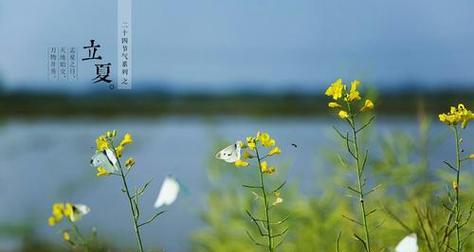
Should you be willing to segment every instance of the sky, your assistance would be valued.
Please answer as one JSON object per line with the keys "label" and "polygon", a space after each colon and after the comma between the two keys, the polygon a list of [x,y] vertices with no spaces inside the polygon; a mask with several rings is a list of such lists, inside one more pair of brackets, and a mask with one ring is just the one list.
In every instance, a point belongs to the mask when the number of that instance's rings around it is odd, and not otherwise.
{"label": "sky", "polygon": [[[419,83],[428,87],[438,87],[458,83],[474,86],[474,28],[472,20],[474,2],[470,0],[449,1],[439,0],[397,0],[391,1],[369,0],[360,1],[324,0],[141,0],[133,2],[132,32],[133,36],[133,89],[144,83],[152,86],[166,84],[180,90],[234,90],[246,85],[257,85],[264,89],[321,88],[338,78],[357,79],[385,87],[397,87],[405,83]],[[3,48],[0,58],[0,78],[8,90],[27,89],[77,90],[95,88],[91,81],[95,76],[94,64],[79,62],[79,81],[48,81],[47,48],[67,46],[79,48],[79,57],[85,56],[87,52],[81,48],[94,38],[101,46],[100,52],[105,62],[112,62],[112,73],[117,59],[117,0],[41,0],[0,0],[0,48]]]}

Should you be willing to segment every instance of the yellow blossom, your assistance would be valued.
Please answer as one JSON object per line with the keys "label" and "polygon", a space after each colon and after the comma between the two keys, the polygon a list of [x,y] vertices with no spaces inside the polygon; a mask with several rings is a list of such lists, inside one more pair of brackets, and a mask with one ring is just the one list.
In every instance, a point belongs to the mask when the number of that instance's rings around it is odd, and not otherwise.
{"label": "yellow blossom", "polygon": [[341,119],[345,119],[349,117],[349,114],[344,110],[340,110],[338,114],[338,115]]}
{"label": "yellow blossom", "polygon": [[261,162],[260,167],[262,172],[266,174],[269,174],[270,175],[274,173],[275,169],[273,166],[271,166],[269,167],[266,161],[262,161],[264,162]]}
{"label": "yellow blossom", "polygon": [[364,106],[359,110],[362,112],[370,110],[374,108],[374,104],[373,103],[370,99],[366,99],[364,103]]}
{"label": "yellow blossom", "polygon": [[122,145],[120,145],[116,147],[115,150],[116,153],[118,158],[122,157],[122,152],[123,154],[124,146]]}
{"label": "yellow blossom", "polygon": [[96,148],[98,151],[102,151],[108,148],[109,148],[109,144],[105,136],[102,135],[100,136],[96,139]]}
{"label": "yellow blossom", "polygon": [[356,101],[361,99],[359,91],[357,89],[360,84],[360,81],[356,80],[355,80],[351,82],[351,86],[349,94],[347,96],[346,100],[349,102]]}
{"label": "yellow blossom", "polygon": [[68,231],[64,231],[63,234],[63,238],[64,240],[69,242],[71,239],[70,235]]}
{"label": "yellow blossom", "polygon": [[461,127],[464,128],[467,126],[468,122],[474,119],[474,115],[470,110],[466,109],[464,105],[463,104],[459,104],[457,108],[452,106],[451,108],[450,106],[450,112],[448,113],[439,114],[439,120],[444,123],[448,125],[456,125],[461,124]]}
{"label": "yellow blossom", "polygon": [[249,163],[241,160],[240,159],[238,160],[233,164],[237,167],[245,167],[249,165]]}
{"label": "yellow blossom", "polygon": [[96,176],[106,176],[111,174],[110,172],[103,167],[97,167],[97,172]]}
{"label": "yellow blossom", "polygon": [[275,140],[271,138],[269,134],[265,132],[263,133],[258,132],[257,135],[257,140],[259,140],[261,142],[264,147],[268,148],[274,146],[276,142],[275,141]]}
{"label": "yellow blossom", "polygon": [[254,137],[250,137],[250,136],[246,138],[247,144],[247,145],[250,149],[255,150],[256,144],[256,139]]}
{"label": "yellow blossom", "polygon": [[134,159],[130,157],[130,158],[127,159],[125,163],[125,167],[128,169],[132,168],[134,166],[135,162],[135,161]]}
{"label": "yellow blossom", "polygon": [[121,142],[120,141],[120,146],[124,146],[132,143],[133,141],[131,134],[127,133],[126,133],[123,138]]}
{"label": "yellow blossom", "polygon": [[281,154],[281,151],[279,147],[274,147],[268,154],[268,156],[271,156]]}
{"label": "yellow blossom", "polygon": [[454,180],[452,183],[452,186],[454,190],[457,190],[458,189],[458,185],[457,181]]}
{"label": "yellow blossom", "polygon": [[56,219],[52,216],[48,218],[48,224],[49,226],[53,226],[57,224]]}
{"label": "yellow blossom", "polygon": [[329,102],[328,105],[329,108],[341,108],[342,106],[336,102]]}
{"label": "yellow blossom", "polygon": [[342,97],[344,88],[345,88],[343,84],[342,79],[338,79],[330,85],[330,87],[325,91],[325,95],[328,96],[333,96],[331,97],[335,100],[337,100]]}
{"label": "yellow blossom", "polygon": [[468,158],[470,159],[474,159],[474,153],[473,153],[469,155]]}

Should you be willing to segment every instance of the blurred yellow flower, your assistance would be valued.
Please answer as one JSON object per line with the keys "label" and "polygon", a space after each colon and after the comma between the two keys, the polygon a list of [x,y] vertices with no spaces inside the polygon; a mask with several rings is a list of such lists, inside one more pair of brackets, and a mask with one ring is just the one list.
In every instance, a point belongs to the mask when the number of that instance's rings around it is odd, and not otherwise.
{"label": "blurred yellow flower", "polygon": [[255,158],[254,157],[251,153],[246,150],[245,150],[242,155],[242,157],[244,160],[249,159]]}
{"label": "blurred yellow flower", "polygon": [[351,82],[351,86],[349,94],[347,96],[346,100],[349,102],[356,101],[361,99],[359,91],[357,89],[360,84],[360,82],[359,80],[355,80]]}
{"label": "blurred yellow flower", "polygon": [[344,111],[345,110],[340,110],[338,114],[338,115],[341,119],[345,119],[349,117],[349,116],[348,112]]}
{"label": "blurred yellow flower", "polygon": [[237,167],[245,167],[249,165],[249,163],[241,160],[240,159],[238,160],[233,164]]}
{"label": "blurred yellow flower", "polygon": [[330,87],[325,91],[325,95],[328,96],[333,96],[331,97],[335,100],[337,100],[342,97],[343,93],[344,87],[342,80],[343,79],[338,79],[330,85]]}
{"label": "blurred yellow flower", "polygon": [[267,162],[266,161],[262,161],[260,165],[262,167],[260,167],[262,172],[266,174],[269,174],[270,175],[274,173],[275,169],[273,166],[269,167]]}
{"label": "blurred yellow flower", "polygon": [[71,237],[68,231],[64,231],[63,234],[63,239],[66,241],[70,241],[71,239]]}
{"label": "blurred yellow flower", "polygon": [[374,108],[374,104],[373,103],[370,99],[366,99],[364,103],[364,106],[359,110],[362,112],[370,110]]}
{"label": "blurred yellow flower", "polygon": [[453,181],[452,184],[453,189],[456,190],[458,189],[458,185],[457,181]]}
{"label": "blurred yellow flower", "polygon": [[103,167],[97,167],[97,172],[96,176],[106,176],[111,174],[110,172]]}
{"label": "blurred yellow flower", "polygon": [[271,156],[281,154],[281,151],[279,147],[274,147],[268,154],[268,156]]}
{"label": "blurred yellow flower", "polygon": [[124,146],[122,145],[120,145],[116,147],[115,150],[117,157],[120,157],[118,158],[122,157],[122,152],[123,154]]}
{"label": "blurred yellow flower", "polygon": [[444,123],[448,125],[456,125],[461,124],[461,127],[464,128],[467,126],[468,122],[474,119],[474,115],[471,110],[466,109],[464,105],[459,103],[457,108],[452,106],[449,113],[447,113],[439,114],[439,120]]}
{"label": "blurred yellow flower", "polygon": [[53,226],[59,223],[64,219],[62,218],[68,218],[70,221],[75,222],[79,220],[83,215],[87,214],[90,210],[87,206],[82,204],[62,203],[56,203],[52,205],[52,214],[53,215],[48,218],[48,222],[49,226]]}
{"label": "blurred yellow flower", "polygon": [[469,155],[468,158],[470,159],[474,159],[474,153],[473,153]]}
{"label": "blurred yellow flower", "polygon": [[125,167],[128,169],[132,168],[134,166],[135,162],[134,158],[131,158],[131,157],[127,159],[125,163]]}
{"label": "blurred yellow flower", "polygon": [[328,105],[329,108],[341,108],[342,106],[336,102],[329,102]]}

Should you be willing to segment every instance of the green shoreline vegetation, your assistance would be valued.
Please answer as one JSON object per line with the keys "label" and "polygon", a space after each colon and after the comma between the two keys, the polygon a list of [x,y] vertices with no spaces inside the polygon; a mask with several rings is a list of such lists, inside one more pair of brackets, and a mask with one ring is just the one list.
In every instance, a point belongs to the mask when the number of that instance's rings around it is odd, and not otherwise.
{"label": "green shoreline vegetation", "polygon": [[[140,91],[127,94],[128,90],[115,93],[102,92],[98,93],[87,93],[79,95],[67,95],[55,93],[28,93],[22,92],[5,94],[0,94],[0,117],[69,117],[80,116],[105,117],[130,116],[135,117],[147,117],[173,115],[207,115],[284,116],[306,116],[327,115],[326,100],[323,95],[315,94],[268,94],[258,93],[251,95],[244,95],[240,93],[233,95],[208,95],[196,93],[183,95],[176,95],[171,93],[157,92],[146,92]],[[442,90],[422,93],[416,92],[411,93],[406,91],[390,93],[369,94],[378,104],[377,111],[387,115],[416,115],[420,109],[428,113],[438,113],[452,104],[461,102],[470,107],[474,106],[474,90],[456,90],[458,91]]]}

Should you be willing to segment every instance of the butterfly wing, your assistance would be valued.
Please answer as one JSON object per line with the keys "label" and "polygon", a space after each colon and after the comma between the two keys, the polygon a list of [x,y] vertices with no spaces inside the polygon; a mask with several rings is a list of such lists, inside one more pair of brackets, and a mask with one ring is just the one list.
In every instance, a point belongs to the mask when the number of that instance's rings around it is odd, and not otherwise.
{"label": "butterfly wing", "polygon": [[109,172],[114,172],[118,170],[116,166],[117,160],[115,156],[110,150],[103,150],[105,151],[100,151],[93,155],[91,159],[91,166],[95,168],[102,167],[108,171]]}
{"label": "butterfly wing", "polygon": [[70,218],[72,222],[76,222],[80,220],[82,217],[90,212],[90,208],[87,206],[83,204],[74,204],[73,207],[73,212]]}
{"label": "butterfly wing", "polygon": [[418,252],[417,238],[416,234],[413,233],[403,238],[398,244],[395,249],[395,252]]}
{"label": "butterfly wing", "polygon": [[227,147],[216,154],[216,158],[224,160],[225,162],[232,163],[240,159],[241,155],[241,147],[239,143],[235,143]]}
{"label": "butterfly wing", "polygon": [[164,205],[169,205],[173,203],[176,199],[179,193],[180,187],[178,182],[173,178],[169,176],[167,176],[164,181],[162,185],[154,206],[156,208],[158,208]]}

